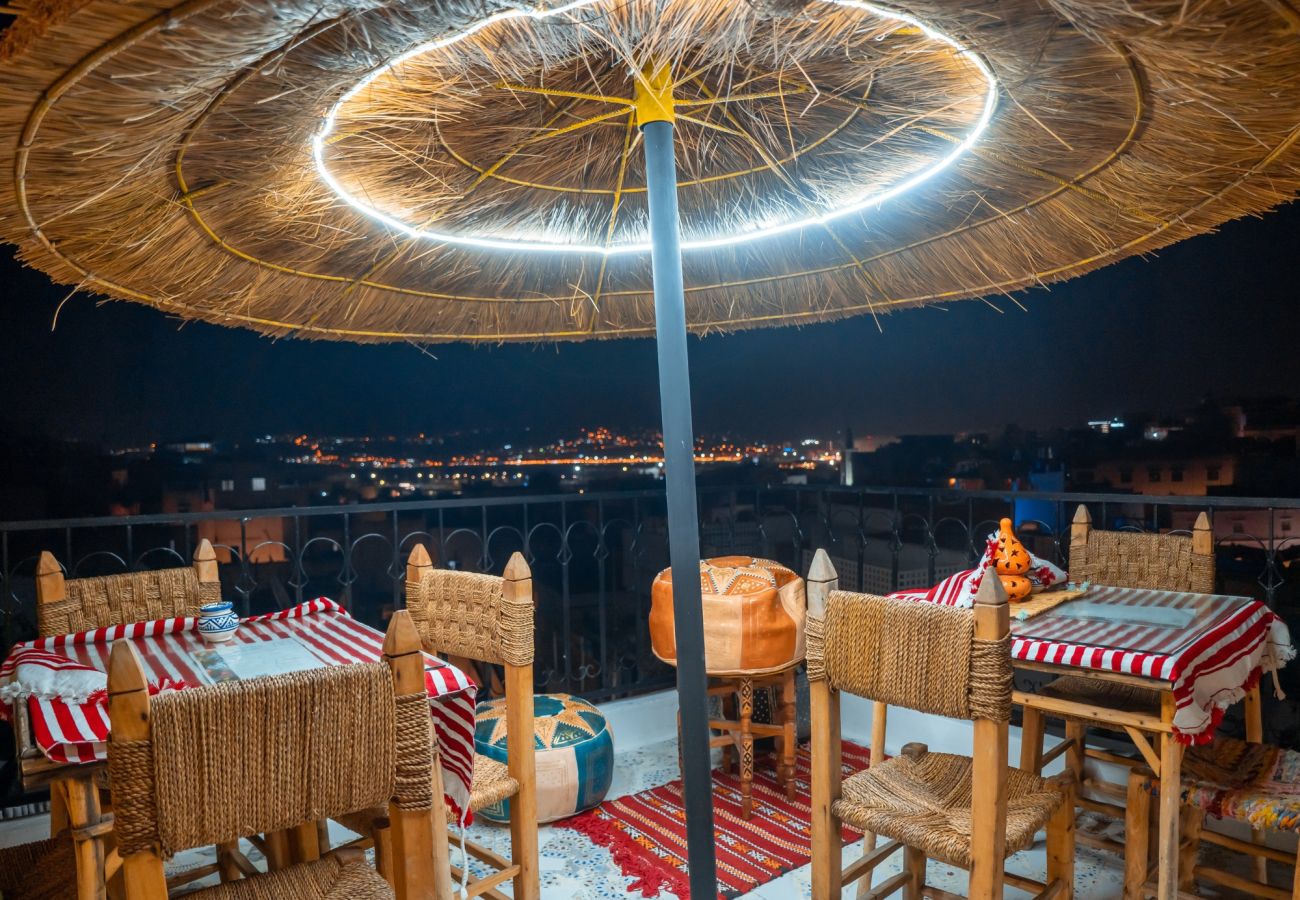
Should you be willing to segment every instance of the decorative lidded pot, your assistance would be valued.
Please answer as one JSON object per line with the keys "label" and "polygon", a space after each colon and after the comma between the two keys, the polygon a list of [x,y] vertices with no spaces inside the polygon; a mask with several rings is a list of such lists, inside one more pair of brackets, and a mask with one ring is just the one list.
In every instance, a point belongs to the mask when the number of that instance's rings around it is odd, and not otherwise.
{"label": "decorative lidded pot", "polygon": [[234,612],[231,601],[220,601],[201,606],[198,627],[201,638],[208,643],[218,643],[230,640],[240,623],[239,616]]}

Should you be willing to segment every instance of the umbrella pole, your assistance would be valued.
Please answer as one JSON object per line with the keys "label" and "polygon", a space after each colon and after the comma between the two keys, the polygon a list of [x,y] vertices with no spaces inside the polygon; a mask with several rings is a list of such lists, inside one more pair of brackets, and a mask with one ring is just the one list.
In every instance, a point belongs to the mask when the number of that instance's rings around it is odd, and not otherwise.
{"label": "umbrella pole", "polygon": [[672,118],[671,81],[666,67],[644,74],[637,82],[637,118],[643,134],[652,253],[653,279],[670,554],[672,574],[681,746],[691,896],[697,900],[713,900],[717,895],[715,865],[707,685],[699,566],[700,554],[690,388]]}

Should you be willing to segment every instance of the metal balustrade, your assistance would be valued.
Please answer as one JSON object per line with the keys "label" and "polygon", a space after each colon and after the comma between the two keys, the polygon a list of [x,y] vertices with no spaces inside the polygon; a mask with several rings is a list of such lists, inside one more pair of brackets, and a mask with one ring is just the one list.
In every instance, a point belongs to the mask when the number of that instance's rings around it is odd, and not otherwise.
{"label": "metal balustrade", "polygon": [[[513,551],[523,552],[534,572],[538,609],[538,690],[573,692],[597,701],[661,689],[673,684],[673,671],[653,657],[646,626],[651,580],[668,562],[663,493],[654,490],[536,496],[529,495],[0,523],[0,613],[4,649],[34,634],[34,571],[40,550],[52,550],[73,577],[186,564],[198,540],[207,536],[218,549],[224,591],[244,614],[273,610],[322,595],[337,599],[362,620],[381,627],[387,611],[401,607],[405,559],[416,542],[424,542],[436,564],[498,574]],[[1069,523],[1078,504],[1088,504],[1097,528],[1186,531],[1199,511],[1208,510],[1217,526],[1220,590],[1256,596],[1290,619],[1300,604],[1292,561],[1300,557],[1300,498],[1188,497],[788,485],[700,488],[700,524],[704,556],[737,554],[770,557],[802,572],[818,546],[829,551],[846,587],[876,592],[927,585],[974,562],[1000,517],[1016,514],[1020,536],[1039,555],[1068,566]]]}

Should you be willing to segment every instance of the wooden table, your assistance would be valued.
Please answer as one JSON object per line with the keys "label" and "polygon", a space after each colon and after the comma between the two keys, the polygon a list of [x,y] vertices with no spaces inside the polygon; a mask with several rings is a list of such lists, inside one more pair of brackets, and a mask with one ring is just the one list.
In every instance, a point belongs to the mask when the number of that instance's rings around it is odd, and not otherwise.
{"label": "wooden table", "polygon": [[[1278,669],[1292,654],[1288,629],[1267,607],[1251,598],[1094,586],[1077,599],[1023,621],[1012,620],[1013,656],[1017,668],[1138,686],[1159,692],[1162,707],[1159,716],[1121,711],[1016,690],[1014,701],[1049,714],[1096,722],[1127,733],[1164,785],[1179,785],[1185,742],[1214,729],[1215,709],[1244,698],[1247,704],[1247,740],[1263,739],[1258,688],[1244,690],[1253,673]],[[1159,803],[1158,898],[1168,900],[1179,896],[1179,790],[1161,790]],[[1083,746],[1070,747],[1072,767],[1082,768]],[[1025,735],[1025,741],[1041,745],[1041,735]],[[1158,752],[1145,736],[1158,735]],[[1146,865],[1146,860],[1126,860],[1126,865]]]}
{"label": "wooden table", "polygon": [[[176,619],[122,626],[18,644],[10,657],[25,649],[47,650],[103,672],[107,669],[111,642],[124,639],[134,643],[151,683],[183,688],[331,665],[378,661],[385,635],[355,620],[334,602],[320,599],[274,614],[246,619],[229,644],[207,645],[197,636],[194,619]],[[120,864],[112,841],[112,815],[101,807],[100,787],[105,784],[108,729],[106,699],[81,704],[33,697],[13,705],[11,718],[17,738],[20,771],[25,789],[50,785],[52,834],[68,828],[77,847],[78,900],[101,900],[107,896],[107,886]],[[426,653],[425,679],[441,755],[448,800],[462,808],[467,801],[472,777],[474,710],[477,686],[458,669]],[[290,835],[267,836],[268,864],[294,862]],[[221,862],[186,877],[186,881],[217,871],[227,874]]]}

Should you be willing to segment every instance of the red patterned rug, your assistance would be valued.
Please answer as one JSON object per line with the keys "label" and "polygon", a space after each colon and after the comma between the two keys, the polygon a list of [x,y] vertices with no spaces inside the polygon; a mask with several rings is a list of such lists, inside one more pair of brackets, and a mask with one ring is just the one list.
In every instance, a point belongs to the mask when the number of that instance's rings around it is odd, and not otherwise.
{"label": "red patterned rug", "polygon": [[[800,747],[797,759],[797,797],[789,802],[777,785],[771,759],[759,760],[753,784],[753,814],[748,821],[742,819],[739,777],[719,770],[712,772],[719,898],[731,900],[809,862],[811,842],[810,817],[810,773],[807,747]],[[680,779],[659,787],[603,803],[591,810],[555,825],[582,832],[596,844],[608,848],[623,874],[636,879],[628,889],[655,898],[666,888],[684,900],[690,896],[686,868],[685,814]],[[843,767],[846,775],[867,768],[868,749],[845,741],[843,745]],[[861,836],[847,829],[841,835],[847,844]]]}

